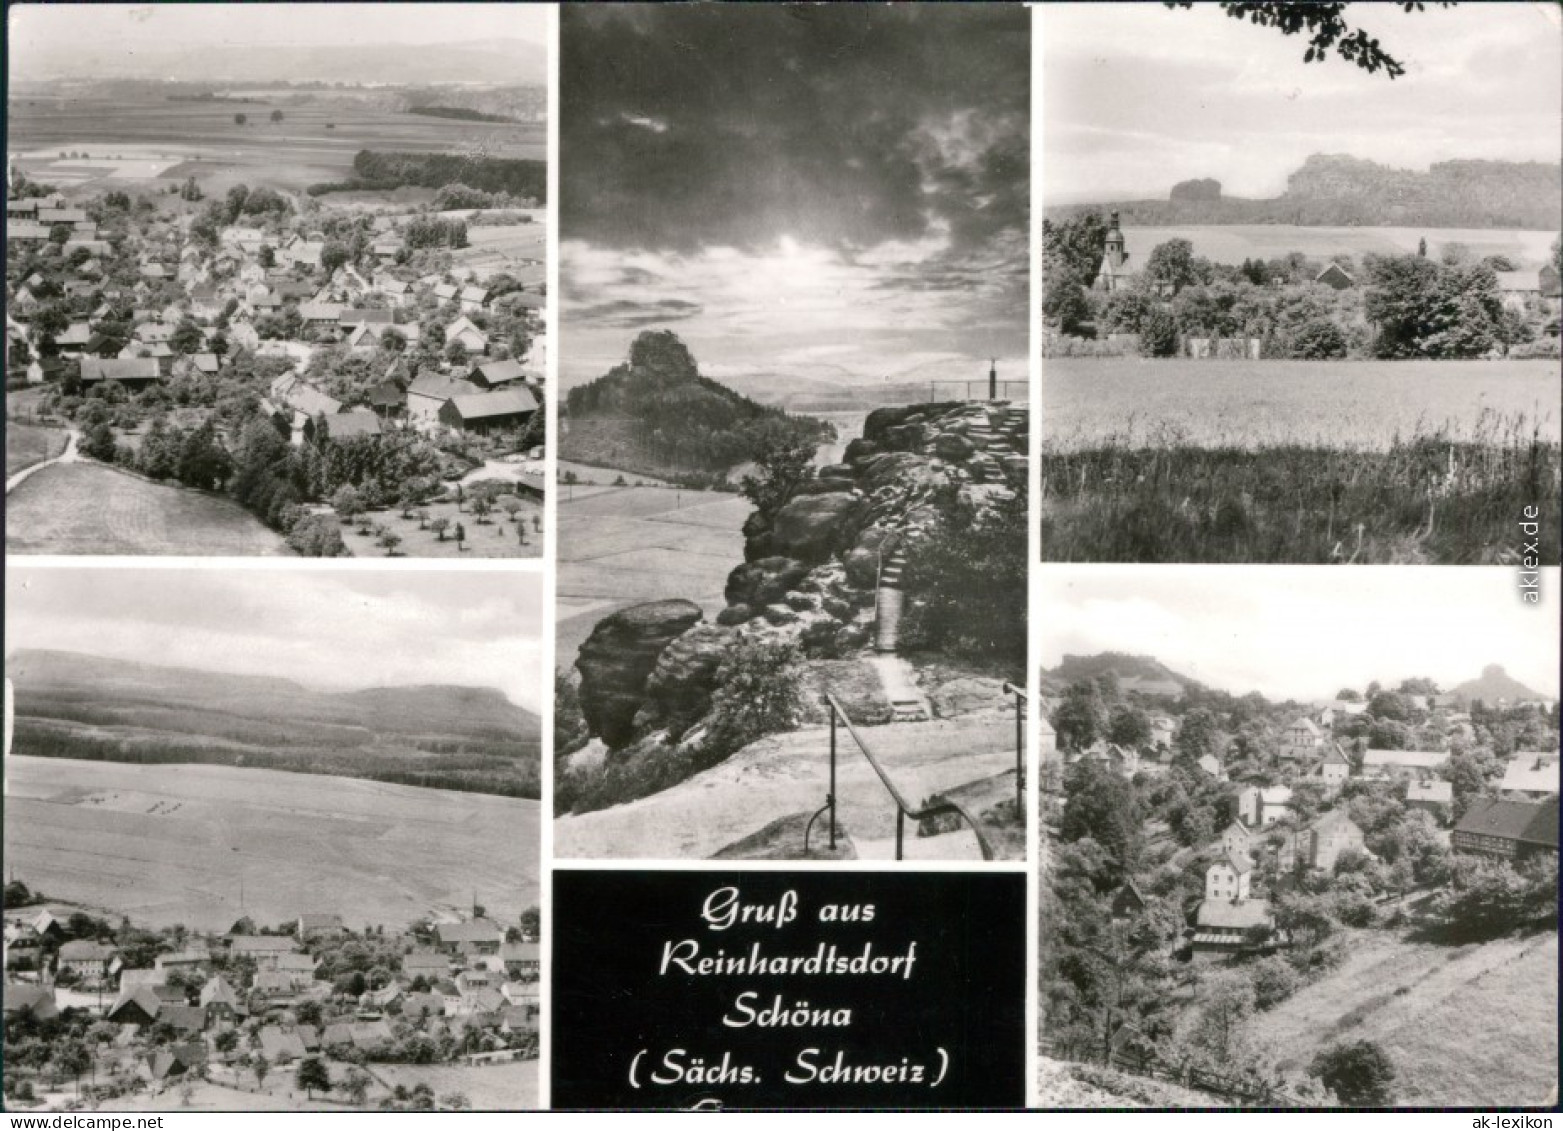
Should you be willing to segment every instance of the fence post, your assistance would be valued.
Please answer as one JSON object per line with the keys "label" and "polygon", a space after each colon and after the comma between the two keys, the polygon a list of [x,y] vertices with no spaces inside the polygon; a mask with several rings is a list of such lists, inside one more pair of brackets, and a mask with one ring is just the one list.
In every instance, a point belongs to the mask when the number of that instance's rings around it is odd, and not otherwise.
{"label": "fence post", "polygon": [[836,712],[833,704],[827,698],[827,707],[829,720],[830,764],[829,792],[827,799],[829,810],[829,845],[832,852],[836,850],[836,811],[837,741]]}

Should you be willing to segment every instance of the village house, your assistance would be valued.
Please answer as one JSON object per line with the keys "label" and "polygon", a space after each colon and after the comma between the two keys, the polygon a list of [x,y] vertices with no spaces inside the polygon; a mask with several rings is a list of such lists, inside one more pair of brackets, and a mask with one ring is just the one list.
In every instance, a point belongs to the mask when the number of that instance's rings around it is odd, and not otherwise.
{"label": "village house", "polygon": [[258,969],[275,970],[281,956],[298,953],[295,940],[289,936],[257,935],[231,936],[229,946],[230,957],[248,957],[254,961]]}
{"label": "village house", "polygon": [[1282,734],[1279,752],[1282,759],[1297,760],[1312,758],[1324,744],[1324,736],[1318,725],[1310,718],[1300,716],[1291,723]]}
{"label": "village house", "polygon": [[1223,832],[1221,838],[1222,852],[1228,856],[1247,858],[1253,856],[1253,850],[1257,837],[1241,821],[1233,820]]}
{"label": "village house", "polygon": [[1450,837],[1451,847],[1457,851],[1482,855],[1518,862],[1537,855],[1557,855],[1559,840],[1559,799],[1555,796],[1541,801],[1533,801],[1505,798],[1477,798],[1457,824]]}
{"label": "village house", "polygon": [[1143,912],[1147,905],[1144,897],[1132,880],[1125,880],[1116,892],[1110,905],[1110,915],[1114,920],[1129,919]]}
{"label": "village house", "polygon": [[168,974],[175,971],[195,972],[210,964],[210,955],[207,951],[198,949],[187,949],[175,952],[167,952],[156,956],[154,960],[154,968],[163,975],[165,981]]}
{"label": "village house", "polygon": [[165,1004],[149,986],[138,986],[128,990],[122,989],[117,999],[105,1014],[105,1019],[116,1024],[126,1024],[144,1028],[155,1023]]}
{"label": "village house", "polygon": [[307,942],[312,939],[321,938],[338,938],[347,934],[347,930],[340,915],[334,914],[304,914],[298,918],[296,931],[299,942]]}
{"label": "village house", "polygon": [[1364,752],[1362,767],[1362,777],[1372,780],[1387,780],[1397,778],[1431,778],[1448,763],[1450,755],[1448,751],[1426,751],[1379,749],[1370,748]]}
{"label": "village house", "polygon": [[113,947],[92,940],[73,940],[60,947],[58,952],[59,972],[69,972],[85,981],[97,982],[111,973],[110,965],[116,961],[116,952]]}
{"label": "village house", "polygon": [[439,948],[449,954],[455,954],[465,957],[481,955],[497,955],[504,941],[504,930],[492,921],[484,917],[455,923],[442,923],[437,925],[436,932]]}
{"label": "village house", "polygon": [[461,310],[468,314],[481,312],[488,303],[488,292],[483,288],[475,286],[467,286],[462,288],[458,296]]}
{"label": "village house", "polygon": [[541,380],[541,375],[527,369],[514,359],[508,359],[501,361],[493,361],[483,362],[473,365],[469,371],[466,379],[483,390],[493,391],[515,383],[538,384]]}
{"label": "village house", "polygon": [[1442,780],[1421,782],[1410,782],[1407,789],[1406,805],[1408,809],[1418,809],[1428,812],[1436,817],[1447,811],[1453,802],[1452,786],[1450,782]]}
{"label": "village house", "polygon": [[1267,899],[1220,900],[1204,899],[1196,909],[1194,933],[1191,942],[1191,954],[1196,961],[1208,961],[1274,944],[1274,918]]}
{"label": "village house", "polygon": [[1246,899],[1250,897],[1253,863],[1248,857],[1227,855],[1209,865],[1206,871],[1205,896],[1206,901],[1220,900],[1237,901]]}
{"label": "village house", "polygon": [[1219,781],[1226,780],[1227,775],[1221,760],[1212,754],[1205,754],[1198,759],[1197,764],[1202,771],[1211,777]]}
{"label": "village house", "polygon": [[1251,828],[1269,826],[1291,816],[1290,805],[1293,795],[1291,788],[1283,785],[1265,787],[1249,786],[1240,791],[1238,797],[1238,811],[1240,819]]}
{"label": "village house", "polygon": [[1329,750],[1318,766],[1318,775],[1329,789],[1336,789],[1347,781],[1351,773],[1351,761],[1339,744],[1331,741]]}
{"label": "village house", "polygon": [[59,1013],[53,989],[24,983],[6,983],[3,988],[3,1012],[6,1022],[16,1018],[27,1018],[35,1022],[45,1022],[55,1020]]}
{"label": "village house", "polygon": [[235,1020],[248,1013],[242,1000],[223,977],[214,974],[203,987],[200,994],[200,1005],[206,1011],[208,1022]]}
{"label": "village house", "polygon": [[1324,285],[1336,290],[1349,289],[1355,285],[1355,281],[1351,274],[1338,264],[1332,263],[1319,272],[1314,279],[1314,283]]}
{"label": "village house", "polygon": [[468,354],[479,354],[486,353],[488,348],[488,336],[464,315],[448,325],[445,329],[445,341],[448,347],[451,343],[459,343]]}
{"label": "village house", "polygon": [[1280,863],[1283,868],[1299,870],[1311,869],[1332,873],[1341,854],[1347,850],[1365,852],[1365,839],[1362,830],[1341,808],[1322,815],[1309,826],[1287,838],[1280,854]]}

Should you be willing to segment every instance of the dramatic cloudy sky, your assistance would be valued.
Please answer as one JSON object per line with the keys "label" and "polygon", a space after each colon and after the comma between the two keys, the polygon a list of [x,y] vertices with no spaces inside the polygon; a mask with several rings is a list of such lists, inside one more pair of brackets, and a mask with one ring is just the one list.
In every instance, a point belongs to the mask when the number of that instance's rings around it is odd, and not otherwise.
{"label": "dramatic cloudy sky", "polygon": [[5,644],[7,655],[19,648],[50,648],[153,663],[289,678],[313,687],[340,689],[434,683],[498,688],[518,704],[536,712],[542,703],[542,590],[537,574],[487,570],[382,570],[345,573],[336,570],[87,568],[39,569],[12,564],[6,572]]}
{"label": "dramatic cloudy sky", "polygon": [[1015,360],[1008,375],[1023,375],[1027,340],[1030,13],[1018,6],[566,5],[561,14],[561,202],[562,356],[566,384],[596,376],[623,356],[638,330],[673,328],[709,371],[772,369],[866,381],[947,361],[950,377],[979,376],[991,354]]}
{"label": "dramatic cloudy sky", "polygon": [[1331,56],[1324,63],[1304,63],[1305,39],[1229,18],[1212,4],[1181,11],[1148,4],[1049,4],[1042,6],[1044,192],[1047,202],[1160,197],[1178,180],[1215,176],[1229,195],[1268,197],[1285,190],[1285,177],[1311,153],[1344,153],[1414,170],[1450,158],[1559,161],[1560,106],[1563,102],[1563,10],[1554,3],[1481,3],[1406,15],[1397,4],[1352,4],[1346,13],[1406,65],[1406,74],[1394,81]]}
{"label": "dramatic cloudy sky", "polygon": [[1114,651],[1153,656],[1175,671],[1237,695],[1257,690],[1272,698],[1307,700],[1330,697],[1338,689],[1426,676],[1445,688],[1479,676],[1487,664],[1501,664],[1513,677],[1545,696],[1557,698],[1559,662],[1559,570],[1545,571],[1541,606],[1521,605],[1516,571],[1507,568],[1375,567],[1117,567],[1053,566],[1042,571],[1045,630],[1041,664],[1052,669],[1064,655]]}

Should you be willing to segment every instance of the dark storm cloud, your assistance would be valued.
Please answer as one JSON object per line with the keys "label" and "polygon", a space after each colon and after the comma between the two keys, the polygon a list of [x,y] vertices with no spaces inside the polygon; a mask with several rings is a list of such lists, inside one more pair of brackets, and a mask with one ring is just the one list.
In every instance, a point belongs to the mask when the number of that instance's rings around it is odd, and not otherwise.
{"label": "dark storm cloud", "polygon": [[582,322],[591,322],[601,326],[633,329],[690,319],[699,315],[704,309],[700,303],[674,299],[667,299],[645,302],[621,299],[588,306],[572,311],[571,317]]}
{"label": "dark storm cloud", "polygon": [[950,255],[962,255],[1010,231],[1026,231],[1028,198],[1030,15],[1022,6],[973,4],[912,6],[842,5],[565,6],[561,13],[561,236],[604,245],[687,252],[715,246],[762,248],[783,235],[850,254],[893,241],[915,241],[947,229]]}

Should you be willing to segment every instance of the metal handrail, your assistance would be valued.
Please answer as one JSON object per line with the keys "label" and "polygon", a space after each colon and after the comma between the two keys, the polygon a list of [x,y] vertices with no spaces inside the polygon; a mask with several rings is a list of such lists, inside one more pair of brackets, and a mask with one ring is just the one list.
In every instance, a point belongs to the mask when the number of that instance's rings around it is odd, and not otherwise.
{"label": "metal handrail", "polygon": [[1002,686],[1003,694],[1012,694],[1015,698],[1016,799],[1017,816],[1025,811],[1024,804],[1025,776],[1025,723],[1026,707],[1029,702],[1029,694],[1025,689],[1007,681]]}
{"label": "metal handrail", "polygon": [[811,819],[805,831],[804,850],[807,855],[809,835],[815,819],[829,811],[829,843],[832,850],[836,848],[837,766],[837,721],[838,717],[896,805],[896,861],[904,860],[904,829],[907,816],[917,821],[954,813],[970,826],[976,838],[984,860],[993,860],[993,850],[975,818],[958,803],[948,799],[917,809],[912,807],[853,725],[843,706],[831,693],[825,692],[823,699],[828,709],[830,724],[830,785],[825,804]]}

